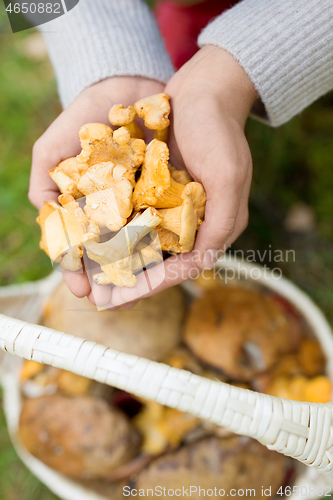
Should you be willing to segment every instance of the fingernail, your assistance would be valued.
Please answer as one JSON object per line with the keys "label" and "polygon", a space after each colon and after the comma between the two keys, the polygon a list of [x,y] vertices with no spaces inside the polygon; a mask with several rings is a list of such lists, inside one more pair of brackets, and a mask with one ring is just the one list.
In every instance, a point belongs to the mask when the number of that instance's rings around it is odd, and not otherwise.
{"label": "fingernail", "polygon": [[206,269],[212,269],[214,266],[218,258],[218,250],[214,249],[210,249],[206,251],[203,257],[203,264]]}

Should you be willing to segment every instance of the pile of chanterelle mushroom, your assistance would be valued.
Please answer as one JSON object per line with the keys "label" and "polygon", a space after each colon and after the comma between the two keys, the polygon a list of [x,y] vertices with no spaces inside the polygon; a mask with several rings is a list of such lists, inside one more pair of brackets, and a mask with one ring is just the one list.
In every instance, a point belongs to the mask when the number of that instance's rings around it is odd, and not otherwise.
{"label": "pile of chanterelle mushroom", "polygon": [[[109,120],[116,130],[104,124],[94,123],[84,125],[79,132],[82,151],[77,157],[69,158],[48,172],[60,190],[59,205],[53,201],[45,202],[37,219],[42,231],[41,247],[53,261],[60,263],[63,269],[76,272],[82,268],[83,247],[90,259],[100,265],[102,272],[92,276],[96,283],[131,287],[137,284],[136,274],[148,265],[163,261],[161,250],[177,253],[190,252],[193,247],[197,230],[204,217],[206,195],[202,185],[192,181],[187,173],[173,167],[169,162],[169,151],[166,143],[168,132],[170,107],[168,94],[162,93],[141,100],[125,109],[122,105],[114,105],[109,113]],[[143,132],[134,119],[143,117],[146,128],[154,130],[154,139],[146,146]]]}

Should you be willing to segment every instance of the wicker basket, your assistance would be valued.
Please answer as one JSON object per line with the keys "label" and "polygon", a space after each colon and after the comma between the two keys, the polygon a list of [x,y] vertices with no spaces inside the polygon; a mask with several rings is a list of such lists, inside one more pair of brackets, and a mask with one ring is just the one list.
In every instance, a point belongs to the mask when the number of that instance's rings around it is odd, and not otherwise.
{"label": "wicker basket", "polygon": [[[70,500],[102,500],[101,496],[86,490],[50,469],[27,453],[20,445],[16,437],[21,404],[18,378],[22,359],[30,359],[78,374],[152,400],[208,420],[238,434],[252,437],[271,449],[292,457],[312,468],[300,466],[296,484],[303,487],[302,498],[317,498],[321,496],[319,488],[325,488],[324,493],[333,491],[333,403],[321,404],[299,402],[273,397],[212,380],[205,379],[184,370],[180,370],[164,364],[113,350],[104,346],[34,324],[39,321],[43,305],[61,281],[60,273],[54,273],[48,278],[34,283],[0,289],[0,311],[7,315],[0,314],[0,372],[4,393],[6,416],[11,437],[22,459],[35,475],[60,497]],[[277,279],[269,271],[261,272],[259,267],[243,262],[221,260],[216,267],[235,269],[238,277],[247,274],[253,275],[253,270],[257,268],[255,283],[272,290],[288,300],[300,312],[319,341],[327,358],[327,374],[333,381],[333,336],[329,325],[321,312],[309,298],[287,279]],[[16,356],[1,355],[1,350]]]}

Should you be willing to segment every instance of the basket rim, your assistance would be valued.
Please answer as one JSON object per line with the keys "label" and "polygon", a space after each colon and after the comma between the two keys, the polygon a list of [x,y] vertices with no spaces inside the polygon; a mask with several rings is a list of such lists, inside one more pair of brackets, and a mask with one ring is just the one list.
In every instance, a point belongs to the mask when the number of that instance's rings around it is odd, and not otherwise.
{"label": "basket rim", "polygon": [[[101,345],[86,341],[73,336],[35,325],[29,325],[19,320],[13,320],[0,314],[0,348],[4,330],[9,330],[4,339],[6,351],[21,357],[56,366],[153,400],[165,405],[196,415],[201,418],[210,420],[236,433],[253,437],[269,448],[294,457],[325,472],[332,472],[333,465],[329,457],[333,446],[333,438],[332,417],[333,403],[319,404],[298,402],[274,397],[235,387],[221,382],[211,381],[199,376],[169,366],[132,355],[118,352]],[[308,295],[286,278],[276,279],[271,272],[265,272],[256,282],[274,291],[289,301],[307,319],[310,326],[314,324],[314,331],[317,335],[322,346],[329,344],[329,350],[325,353],[333,352],[333,337],[331,328],[324,315]],[[239,268],[240,264],[244,271],[263,267],[235,259],[227,262],[220,259],[216,266]],[[328,374],[333,381],[332,361],[327,355],[329,370]],[[88,366],[82,367],[82,361],[90,360],[92,354],[94,367]],[[125,376],[135,373],[129,387]],[[281,439],[287,434],[290,440]],[[24,340],[17,340],[22,333]],[[294,451],[289,450],[292,442]],[[249,418],[254,420],[250,426]],[[188,390],[193,393],[190,398]],[[221,419],[219,412],[223,413]]]}

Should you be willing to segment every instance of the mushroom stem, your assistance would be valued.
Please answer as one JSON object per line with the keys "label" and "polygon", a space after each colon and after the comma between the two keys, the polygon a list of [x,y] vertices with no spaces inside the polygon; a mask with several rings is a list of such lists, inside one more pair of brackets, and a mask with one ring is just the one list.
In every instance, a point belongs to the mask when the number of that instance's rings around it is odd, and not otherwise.
{"label": "mushroom stem", "polygon": [[184,190],[185,186],[173,180],[170,173],[168,165],[169,155],[169,149],[165,143],[154,139],[147,147],[145,159],[143,163],[141,175],[135,187],[133,195],[133,203],[134,207],[137,211],[150,206],[157,208],[172,208],[181,205],[183,202],[182,194]]}
{"label": "mushroom stem", "polygon": [[179,205],[179,207],[167,209],[160,209],[159,214],[164,218],[159,226],[164,229],[166,229],[175,233],[179,236],[181,229],[181,215],[183,207]]}
{"label": "mushroom stem", "polygon": [[[120,261],[125,264],[130,268],[133,275],[149,265],[153,263],[159,263],[163,262],[163,258],[162,254],[155,249],[150,245],[148,246],[141,242],[136,245],[135,249],[137,252],[131,257],[131,261],[126,263],[124,261]],[[110,277],[110,272],[107,273],[103,272],[97,274],[93,276],[95,282],[100,285],[107,285],[112,283],[116,284]],[[110,271],[110,267],[115,265],[112,264],[106,267],[108,267],[107,271]],[[124,286],[123,284],[120,286]]]}
{"label": "mushroom stem", "polygon": [[97,262],[102,266],[122,260],[132,255],[136,244],[155,227],[161,222],[162,218],[154,208],[150,207],[141,214],[136,216],[135,218],[119,231],[115,237],[104,243],[98,243],[95,241],[87,241],[83,243],[85,247],[89,258]]}

